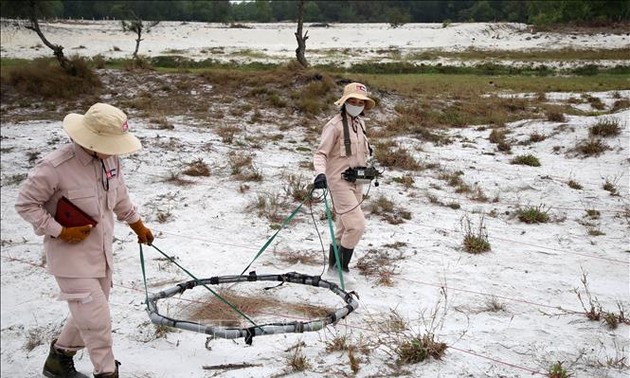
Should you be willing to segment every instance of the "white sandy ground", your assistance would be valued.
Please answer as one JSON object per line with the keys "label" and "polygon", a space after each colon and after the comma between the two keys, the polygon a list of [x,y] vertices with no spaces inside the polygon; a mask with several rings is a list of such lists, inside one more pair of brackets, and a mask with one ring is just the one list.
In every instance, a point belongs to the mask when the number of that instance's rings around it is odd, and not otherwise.
{"label": "white sandy ground", "polygon": [[[306,58],[313,64],[333,63],[344,65],[374,59],[384,62],[405,58],[414,63],[437,63],[421,59],[420,53],[434,50],[451,51],[463,51],[467,49],[520,51],[533,50],[621,48],[630,46],[630,35],[621,33],[578,33],[569,35],[551,32],[533,32],[527,24],[511,23],[455,23],[445,27],[440,24],[407,24],[393,29],[387,24],[332,24],[328,27],[315,27],[306,22],[304,31],[308,33]],[[244,24],[247,28],[230,28],[227,24],[207,23],[162,22],[143,35],[139,53],[147,56],[170,55],[183,55],[195,60],[213,59],[224,62],[283,62],[294,57],[297,44],[295,37],[296,25],[292,23],[258,24],[254,23]],[[66,53],[87,56],[102,55],[107,58],[129,58],[135,49],[135,34],[123,32],[119,21],[61,21],[42,24],[42,30],[52,43],[64,46]],[[43,45],[35,33],[23,28],[15,28],[10,20],[4,20],[1,32],[2,56],[29,58],[50,56],[50,50]],[[443,57],[438,63],[449,64],[476,64],[480,61],[457,62]],[[626,60],[598,61],[599,65],[611,66],[628,63]],[[563,62],[545,62],[560,66]]]}
{"label": "white sandy ground", "polygon": [[[378,251],[405,258],[398,262],[392,288],[360,275],[354,289],[359,295],[360,308],[335,326],[319,332],[255,337],[251,347],[242,340],[213,340],[210,352],[204,346],[206,335],[185,331],[169,332],[165,338],[156,338],[145,310],[138,244],[129,228],[119,223],[116,229],[114,286],[111,299],[115,355],[122,363],[122,377],[163,378],[218,377],[272,377],[285,373],[295,345],[304,342],[302,351],[312,367],[295,377],[352,376],[346,352],[326,352],[326,344],[336,336],[347,336],[352,344],[378,341],[374,323],[395,309],[413,329],[423,333],[428,329],[450,346],[444,358],[403,367],[408,376],[437,377],[541,377],[558,360],[576,377],[628,377],[630,341],[629,325],[610,330],[601,322],[587,320],[575,290],[585,297],[582,274],[587,273],[589,290],[607,312],[630,311],[630,186],[629,181],[630,109],[608,116],[568,116],[564,123],[525,119],[509,124],[509,139],[526,142],[534,132],[548,136],[544,141],[526,145],[513,144],[512,155],[500,154],[488,140],[490,130],[479,127],[447,130],[455,143],[439,147],[410,137],[397,138],[424,164],[437,163],[448,172],[461,171],[468,185],[478,185],[492,201],[478,202],[456,193],[430,169],[414,173],[414,187],[407,189],[392,180],[404,173],[388,169],[379,187],[371,189],[366,205],[382,195],[413,215],[411,220],[399,225],[389,224],[376,215],[368,213],[368,229],[354,260]],[[299,162],[310,162],[313,145],[306,143],[300,127],[284,131],[284,138],[251,150],[264,180],[243,194],[231,173],[227,153],[241,148],[223,143],[215,131],[180,118],[171,119],[174,130],[157,130],[131,113],[131,127],[146,148],[124,159],[128,186],[147,223],[158,236],[155,244],[198,277],[239,274],[274,231],[267,220],[246,209],[262,194],[283,196],[287,174],[301,174],[309,181],[312,173],[298,168]],[[63,322],[67,312],[65,304],[56,300],[58,288],[42,266],[41,240],[15,212],[14,205],[19,187],[13,178],[25,174],[32,165],[28,158],[39,152],[40,157],[67,140],[59,119],[1,125],[1,312],[0,365],[2,377],[39,377],[50,338]],[[290,252],[307,254],[322,250],[308,211],[303,211],[252,266],[259,274],[295,271],[308,274],[321,274],[324,253],[318,252],[319,265],[288,264],[279,257]],[[618,120],[622,134],[606,140],[611,149],[599,157],[579,158],[569,153],[575,144],[586,137],[590,126],[605,118]],[[301,303],[342,305],[329,291],[290,284],[263,294],[258,287],[242,284],[234,289],[255,296],[268,295]],[[152,248],[145,249],[149,290],[153,292],[191,279]],[[492,252],[473,256],[462,251],[462,218],[467,216],[476,227],[484,215]],[[384,344],[367,355],[358,351],[360,377],[391,376],[388,366],[393,360]],[[193,298],[206,295],[201,287],[159,303],[164,313],[185,320]],[[165,181],[199,158],[210,165],[210,177],[189,178],[194,184],[182,187]],[[515,209],[541,205],[550,212],[552,223],[529,226],[516,220]],[[279,133],[275,125],[266,123],[246,126],[236,139]],[[590,93],[610,108],[617,99],[630,99],[630,91]],[[512,165],[508,161],[520,154],[533,154],[540,159],[542,167]],[[256,366],[234,370],[208,370],[203,367],[244,362]],[[314,206],[318,228],[326,244],[329,240],[325,221],[318,220],[324,205]],[[92,368],[86,353],[77,355],[77,368],[88,375]],[[295,315],[278,312],[263,316],[277,321],[296,320]],[[582,94],[549,93],[548,101],[564,101]],[[458,202],[462,208],[455,210],[430,202],[429,194],[443,203]],[[601,187],[606,180],[615,183],[620,195],[612,195]],[[600,219],[588,220],[586,210],[599,210]],[[605,234],[590,236],[586,221]],[[577,191],[566,184],[572,179],[584,186]],[[379,109],[367,125],[378,127]],[[27,343],[39,340],[44,343],[27,351]],[[493,313],[487,309],[493,301],[502,309]],[[384,100],[382,109],[391,109],[396,104]],[[165,214],[171,214],[163,224],[157,219]],[[390,245],[403,243],[398,251]]]}

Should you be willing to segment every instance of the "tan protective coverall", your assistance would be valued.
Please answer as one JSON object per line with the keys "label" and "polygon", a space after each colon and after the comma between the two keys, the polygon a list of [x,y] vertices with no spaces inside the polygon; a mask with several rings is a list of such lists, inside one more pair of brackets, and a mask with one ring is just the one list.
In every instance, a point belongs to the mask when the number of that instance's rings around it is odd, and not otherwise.
{"label": "tan protective coverall", "polygon": [[334,210],[337,215],[335,223],[335,240],[345,248],[352,249],[357,245],[365,230],[366,224],[365,217],[359,204],[362,200],[363,192],[363,185],[349,182],[342,178],[342,172],[351,167],[366,167],[369,154],[368,140],[365,134],[365,123],[359,116],[353,118],[346,114],[351,142],[351,155],[347,156],[344,141],[344,134],[341,113],[339,113],[328,122],[323,128],[320,144],[314,155],[314,166],[316,174],[325,173],[327,180],[327,184],[333,199]]}
{"label": "tan protective coverall", "polygon": [[[55,278],[60,288],[60,299],[68,302],[70,313],[55,346],[73,352],[86,346],[96,374],[114,372],[116,368],[112,350],[111,319],[108,300],[112,283],[113,257],[112,253],[114,213],[118,220],[130,223],[138,221],[140,217],[130,199],[122,174],[118,157],[112,156],[104,161],[108,176],[104,171],[100,160],[92,156],[77,144],[70,143],[49,154],[31,170],[19,193],[15,207],[19,215],[32,224],[36,234],[45,236],[43,243],[47,261],[47,269]],[[86,239],[76,244],[69,244],[57,238],[63,228],[54,218],[58,201],[63,195],[98,222]]]}

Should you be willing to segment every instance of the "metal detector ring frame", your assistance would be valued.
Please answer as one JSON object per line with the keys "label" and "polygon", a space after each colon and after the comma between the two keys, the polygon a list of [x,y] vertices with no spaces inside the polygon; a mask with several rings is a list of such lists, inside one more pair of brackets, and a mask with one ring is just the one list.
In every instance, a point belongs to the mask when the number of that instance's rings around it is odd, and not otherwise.
{"label": "metal detector ring frame", "polygon": [[[210,335],[216,338],[232,339],[275,334],[318,331],[331,324],[335,323],[357,309],[359,305],[352,294],[341,289],[337,284],[324,280],[319,276],[312,276],[293,272],[281,274],[272,274],[258,275],[253,272],[248,275],[217,276],[204,279],[192,280],[181,283],[172,288],[161,291],[147,297],[147,311],[153,324],[166,326]],[[323,318],[307,322],[287,322],[267,324],[244,328],[236,328],[205,325],[197,322],[182,320],[171,319],[160,314],[157,304],[158,300],[171,297],[199,285],[213,285],[229,283],[252,282],[255,281],[264,281],[285,282],[301,284],[329,289],[344,300],[346,306],[340,308],[329,314]]]}

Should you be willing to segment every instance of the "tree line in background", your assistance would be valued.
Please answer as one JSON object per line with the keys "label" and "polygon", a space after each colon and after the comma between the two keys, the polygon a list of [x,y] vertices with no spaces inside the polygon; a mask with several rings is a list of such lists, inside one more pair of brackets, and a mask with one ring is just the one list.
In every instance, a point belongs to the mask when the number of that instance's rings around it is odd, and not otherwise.
{"label": "tree line in background", "polygon": [[[630,1],[624,0],[426,0],[419,1],[405,0],[349,0],[343,1],[321,0],[306,0],[303,9],[304,21],[322,23],[333,22],[356,23],[378,22],[399,25],[406,23],[455,22],[492,22],[497,21],[520,22],[537,25],[572,24],[591,26],[601,26],[630,20]],[[261,0],[234,2],[227,0],[188,0],[106,1],[72,0],[37,1],[46,12],[41,18],[88,19],[125,19],[131,13],[144,20],[198,21],[203,22],[271,22],[296,21],[301,1],[295,0]],[[0,10],[3,18],[16,18],[25,17],[25,1],[2,1]]]}

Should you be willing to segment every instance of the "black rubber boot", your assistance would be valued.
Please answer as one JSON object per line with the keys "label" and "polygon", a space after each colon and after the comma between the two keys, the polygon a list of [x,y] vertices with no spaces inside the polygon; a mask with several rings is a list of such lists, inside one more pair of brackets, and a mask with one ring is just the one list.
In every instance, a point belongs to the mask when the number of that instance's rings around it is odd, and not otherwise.
{"label": "black rubber boot", "polygon": [[120,362],[116,360],[115,363],[116,368],[115,372],[111,373],[108,373],[94,374],[94,378],[119,378],[119,367],[121,364]]}
{"label": "black rubber boot", "polygon": [[43,376],[50,378],[88,378],[87,376],[81,373],[77,372],[74,366],[73,356],[77,353],[65,351],[55,348],[56,339],[51,342],[50,350],[43,369]]}
{"label": "black rubber boot", "polygon": [[354,249],[349,249],[342,246],[340,246],[340,250],[339,251],[341,255],[342,265],[342,270],[345,272],[349,272],[349,264],[352,258]]}

